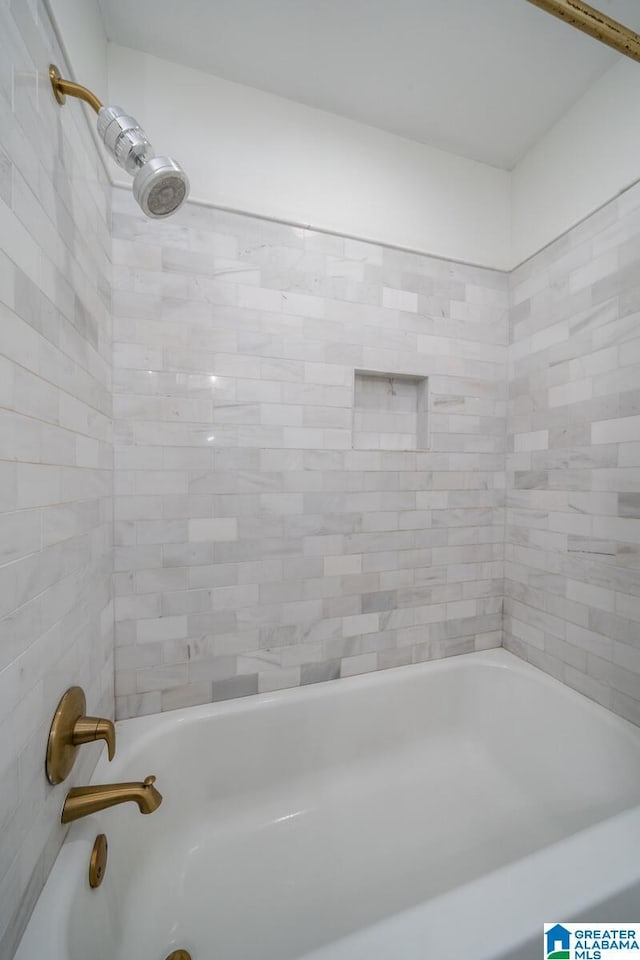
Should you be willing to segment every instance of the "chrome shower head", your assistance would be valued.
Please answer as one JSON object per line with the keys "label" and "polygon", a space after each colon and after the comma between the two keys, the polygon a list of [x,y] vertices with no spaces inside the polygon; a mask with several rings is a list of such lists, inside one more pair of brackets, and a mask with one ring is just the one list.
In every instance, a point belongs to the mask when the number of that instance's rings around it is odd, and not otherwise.
{"label": "chrome shower head", "polygon": [[97,127],[99,136],[112,158],[134,178],[133,191],[136,201],[147,216],[151,218],[160,219],[171,215],[185,202],[189,192],[188,177],[178,162],[168,157],[156,156],[149,140],[137,121],[118,106],[105,107],[91,91],[73,82],[62,79],[56,67],[51,64],[49,72],[54,94],[59,104],[64,104],[67,94],[88,102],[98,115]]}
{"label": "chrome shower head", "polygon": [[144,213],[151,218],[163,218],[170,215],[180,207],[188,195],[189,181],[182,167],[172,158],[155,156],[150,142],[136,120],[119,107],[101,107],[98,114],[98,133],[109,153],[119,165],[134,177],[133,190],[134,196]]}

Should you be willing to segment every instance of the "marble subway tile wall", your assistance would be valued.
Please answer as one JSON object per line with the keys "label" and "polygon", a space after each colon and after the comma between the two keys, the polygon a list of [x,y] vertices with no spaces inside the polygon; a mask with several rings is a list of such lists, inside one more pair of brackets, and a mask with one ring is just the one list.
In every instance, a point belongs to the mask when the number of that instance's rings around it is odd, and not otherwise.
{"label": "marble subway tile wall", "polygon": [[509,373],[505,646],[595,700],[636,723],[640,723],[640,187],[635,186],[515,271],[511,278],[511,337]]}
{"label": "marble subway tile wall", "polygon": [[[118,716],[124,717],[313,682],[500,645],[503,595],[504,465],[506,398],[507,278],[502,274],[192,205],[164,224],[144,220],[128,192],[114,192],[114,322],[116,682]],[[403,394],[380,411],[379,433],[394,433],[400,416],[409,449],[353,449],[355,371],[409,376],[416,405],[421,378],[428,383],[428,441],[402,406]]]}
{"label": "marble subway tile wall", "polygon": [[48,728],[59,698],[67,687],[77,682],[85,688],[91,712],[108,715],[113,711],[113,606],[111,598],[112,465],[109,187],[79,104],[60,109],[51,94],[46,71],[51,60],[65,66],[43,6],[26,0],[0,1],[0,784],[0,957],[10,958],[65,834],[59,818],[66,789],[89,778],[99,754],[98,746],[83,747],[81,758],[66,784],[49,787],[43,769]]}

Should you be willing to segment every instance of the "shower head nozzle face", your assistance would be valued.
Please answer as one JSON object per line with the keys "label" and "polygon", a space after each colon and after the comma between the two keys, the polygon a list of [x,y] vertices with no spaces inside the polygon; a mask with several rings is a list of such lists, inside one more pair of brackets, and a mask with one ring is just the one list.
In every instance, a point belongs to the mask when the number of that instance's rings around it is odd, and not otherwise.
{"label": "shower head nozzle face", "polygon": [[189,188],[189,181],[181,166],[169,157],[153,157],[140,168],[134,179],[133,188],[134,197],[145,214],[151,218],[160,219],[173,214],[186,200]]}

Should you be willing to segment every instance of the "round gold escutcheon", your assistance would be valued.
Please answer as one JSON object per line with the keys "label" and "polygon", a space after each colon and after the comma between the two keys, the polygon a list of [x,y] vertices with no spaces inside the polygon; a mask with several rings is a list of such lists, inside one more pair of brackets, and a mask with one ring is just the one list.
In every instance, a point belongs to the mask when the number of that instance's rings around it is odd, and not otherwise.
{"label": "round gold escutcheon", "polygon": [[49,67],[49,76],[55,98],[60,105],[64,105],[66,101],[66,97],[59,87],[59,82],[62,78],[59,70],[56,65],[52,64]]}
{"label": "round gold escutcheon", "polygon": [[46,774],[50,784],[57,784],[65,780],[74,765],[78,748],[73,742],[73,734],[75,723],[86,713],[86,699],[84,693],[80,687],[75,686],[68,689],[58,704],[50,730],[47,744],[46,765]]}
{"label": "round gold escutcheon", "polygon": [[165,959],[168,960],[192,960],[191,955],[188,951],[181,949],[174,951]]}
{"label": "round gold escutcheon", "polygon": [[89,880],[91,888],[96,888],[100,886],[104,878],[106,871],[108,852],[108,846],[106,834],[99,834],[94,843],[90,860],[89,875]]}

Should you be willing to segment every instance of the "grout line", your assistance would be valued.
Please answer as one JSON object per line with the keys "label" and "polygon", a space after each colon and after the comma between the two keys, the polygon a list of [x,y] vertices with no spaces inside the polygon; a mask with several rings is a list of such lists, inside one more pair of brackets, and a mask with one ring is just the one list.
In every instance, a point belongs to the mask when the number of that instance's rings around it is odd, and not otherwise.
{"label": "grout line", "polygon": [[[304,222],[251,211],[247,209],[228,206],[190,196],[186,203],[196,206],[286,226],[293,228],[355,241],[441,261],[445,263],[453,263],[487,271],[497,274],[508,276],[510,271],[506,269],[464,259],[429,252],[423,249],[415,248],[392,243],[384,240],[374,239],[361,234],[352,234],[341,231]],[[113,188],[130,192],[130,187],[126,182],[110,178]]]}
{"label": "grout line", "polygon": [[[375,246],[420,256],[447,263],[452,263],[486,271],[509,278],[519,269],[547,249],[640,183],[639,177],[573,223],[546,243],[510,268],[500,268],[483,263],[434,253],[422,249],[395,244],[384,240],[377,240],[361,234],[351,234],[305,222],[258,213],[247,209],[228,206],[197,198],[189,197],[187,204],[286,226],[340,238],[369,244]],[[130,187],[126,182],[114,179],[105,164],[112,188],[130,192]]]}

